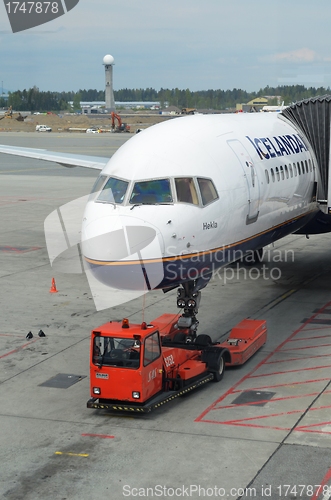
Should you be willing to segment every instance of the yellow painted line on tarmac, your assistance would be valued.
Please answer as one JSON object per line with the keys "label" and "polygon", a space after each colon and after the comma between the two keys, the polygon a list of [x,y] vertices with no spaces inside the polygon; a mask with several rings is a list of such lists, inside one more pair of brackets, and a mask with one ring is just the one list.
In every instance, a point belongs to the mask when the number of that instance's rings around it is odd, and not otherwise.
{"label": "yellow painted line on tarmac", "polygon": [[298,289],[293,289],[285,293],[277,299],[274,301],[273,305],[277,304],[277,303],[282,301],[289,297],[290,296],[294,293],[298,291]]}
{"label": "yellow painted line on tarmac", "polygon": [[296,289],[292,289],[286,292],[277,298],[273,300],[272,301],[261,308],[258,313],[259,315],[265,313],[276,306],[280,303],[285,300],[293,294],[297,292],[300,289],[298,288],[294,288]]}
{"label": "yellow painted line on tarmac", "polygon": [[312,276],[314,277],[309,278],[300,284],[297,288],[293,289],[290,290],[271,302],[265,306],[260,309],[259,314],[261,313],[262,314],[271,309],[292,295],[300,290],[305,286],[316,279],[324,273],[319,273],[319,274]]}
{"label": "yellow painted line on tarmac", "polygon": [[55,454],[58,455],[74,456],[83,457],[87,457],[90,455],[88,454],[83,454],[68,452],[64,452],[56,451]]}

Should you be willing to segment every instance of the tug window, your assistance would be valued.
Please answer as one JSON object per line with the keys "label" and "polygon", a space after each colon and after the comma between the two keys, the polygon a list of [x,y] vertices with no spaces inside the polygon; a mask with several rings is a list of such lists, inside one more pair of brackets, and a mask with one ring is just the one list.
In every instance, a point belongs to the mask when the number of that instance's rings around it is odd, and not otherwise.
{"label": "tug window", "polygon": [[129,203],[132,204],[153,204],[172,203],[173,199],[172,197],[170,183],[169,179],[152,179],[154,180],[140,181],[135,183],[132,192]]}
{"label": "tug window", "polygon": [[175,182],[177,198],[178,202],[188,203],[198,205],[198,198],[196,190],[194,183],[193,178],[175,178]]}
{"label": "tug window", "polygon": [[144,358],[143,362],[144,366],[146,366],[159,357],[160,357],[161,353],[160,343],[159,338],[159,332],[157,331],[145,339],[144,348]]}
{"label": "tug window", "polygon": [[122,204],[124,200],[128,185],[128,182],[116,178],[110,177],[107,181],[97,199],[97,201]]}
{"label": "tug window", "polygon": [[197,178],[200,190],[203,205],[205,206],[218,198],[218,195],[215,187],[213,183],[210,179],[201,178]]}
{"label": "tug window", "polygon": [[107,337],[96,335],[94,339],[93,348],[93,363],[97,365],[114,366],[138,369],[140,364],[140,354],[141,346],[139,340],[124,338]]}

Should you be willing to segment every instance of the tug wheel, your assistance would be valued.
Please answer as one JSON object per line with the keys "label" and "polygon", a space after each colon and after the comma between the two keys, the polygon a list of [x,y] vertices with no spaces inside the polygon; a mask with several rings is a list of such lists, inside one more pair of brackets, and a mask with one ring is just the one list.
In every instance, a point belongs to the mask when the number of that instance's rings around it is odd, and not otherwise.
{"label": "tug wheel", "polygon": [[213,381],[215,382],[219,382],[223,377],[224,374],[225,364],[224,358],[222,354],[221,353],[217,362],[217,369],[214,373],[214,377]]}

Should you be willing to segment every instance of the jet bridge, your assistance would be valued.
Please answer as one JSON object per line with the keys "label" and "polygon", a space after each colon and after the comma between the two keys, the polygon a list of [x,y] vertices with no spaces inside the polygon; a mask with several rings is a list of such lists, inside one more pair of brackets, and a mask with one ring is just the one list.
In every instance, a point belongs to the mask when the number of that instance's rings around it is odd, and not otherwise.
{"label": "jet bridge", "polygon": [[300,130],[311,146],[316,158],[320,177],[319,182],[317,195],[321,211],[313,221],[299,232],[309,234],[327,232],[331,231],[331,160],[330,147],[331,143],[330,136],[331,129],[330,125],[331,115],[331,95],[324,95],[303,100],[292,105],[280,112],[280,117],[284,117]]}
{"label": "jet bridge", "polygon": [[331,95],[307,99],[294,104],[283,110],[280,114],[286,118],[293,124],[298,127],[307,139],[313,150],[318,164],[321,178],[321,185],[318,192],[319,202],[327,206],[327,213],[331,214],[331,179],[330,156],[330,130],[331,108]]}

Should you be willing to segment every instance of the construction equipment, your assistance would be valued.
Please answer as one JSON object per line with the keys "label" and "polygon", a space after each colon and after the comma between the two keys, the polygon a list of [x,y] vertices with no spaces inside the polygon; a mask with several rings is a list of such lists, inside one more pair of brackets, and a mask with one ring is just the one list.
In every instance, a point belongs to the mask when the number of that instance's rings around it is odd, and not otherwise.
{"label": "construction equipment", "polygon": [[163,314],[150,324],[131,324],[126,318],[121,322],[109,322],[93,330],[91,334],[90,375],[91,397],[87,403],[87,408],[114,410],[112,411],[146,413],[211,381],[219,382],[222,378],[225,366],[243,365],[266,341],[267,335],[266,321],[245,319],[232,330],[228,339],[222,343],[214,343],[208,335],[192,336],[192,329],[185,326],[185,317],[171,314]]}
{"label": "construction equipment", "polygon": [[197,113],[197,109],[195,108],[182,108],[181,113],[182,114],[192,115]]}
{"label": "construction equipment", "polygon": [[13,118],[17,120],[18,121],[24,121],[25,117],[22,116],[21,113],[13,113],[12,108],[12,106],[10,106],[5,112],[3,116],[0,116],[0,120],[7,118],[11,119]]}
{"label": "construction equipment", "polygon": [[[121,117],[117,114],[114,112],[111,113],[112,125],[112,132],[130,132],[130,126],[125,123],[122,123]],[[117,120],[118,124],[116,127],[115,123],[115,120]]]}

